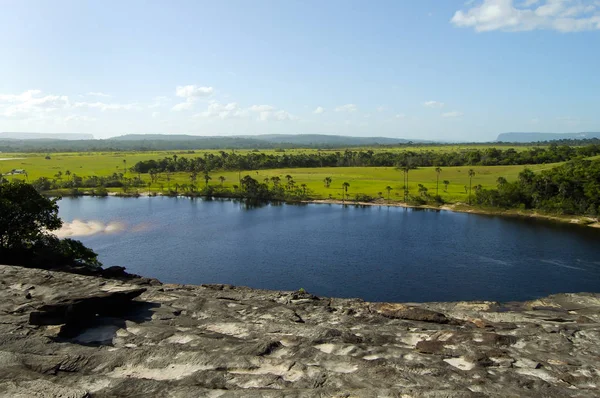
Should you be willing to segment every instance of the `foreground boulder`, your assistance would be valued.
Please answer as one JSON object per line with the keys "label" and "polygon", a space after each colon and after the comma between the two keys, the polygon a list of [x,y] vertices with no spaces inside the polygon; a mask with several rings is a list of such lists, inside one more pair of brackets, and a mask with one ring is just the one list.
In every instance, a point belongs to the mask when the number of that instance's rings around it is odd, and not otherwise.
{"label": "foreground boulder", "polygon": [[138,396],[182,397],[197,396],[232,397],[422,397],[597,397],[600,384],[600,294],[562,294],[523,303],[468,302],[411,304],[367,303],[357,299],[324,299],[302,292],[264,291],[226,285],[193,286],[149,284],[142,279],[120,280],[0,265],[0,397],[93,397]]}

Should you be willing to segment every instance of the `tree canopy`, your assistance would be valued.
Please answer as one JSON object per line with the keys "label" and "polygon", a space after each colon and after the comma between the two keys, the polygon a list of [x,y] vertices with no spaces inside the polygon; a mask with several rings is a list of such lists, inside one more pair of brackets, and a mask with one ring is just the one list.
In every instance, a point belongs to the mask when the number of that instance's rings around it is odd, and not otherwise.
{"label": "tree canopy", "polygon": [[52,268],[62,266],[83,266],[95,268],[102,266],[97,259],[97,254],[78,241],[70,239],[59,239],[50,232],[62,227],[62,221],[58,216],[58,207],[56,199],[50,199],[40,195],[32,185],[17,181],[0,183],[0,256],[2,263],[47,268]]}

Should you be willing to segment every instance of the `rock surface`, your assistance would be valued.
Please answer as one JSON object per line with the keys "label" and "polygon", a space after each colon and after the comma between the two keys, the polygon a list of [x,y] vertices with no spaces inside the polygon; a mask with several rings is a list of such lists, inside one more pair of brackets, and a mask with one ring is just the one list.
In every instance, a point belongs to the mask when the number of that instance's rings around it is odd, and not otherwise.
{"label": "rock surface", "polygon": [[[118,280],[0,265],[0,397],[111,397],[115,396],[206,397],[585,397],[600,396],[600,294],[561,294],[523,303],[468,302],[411,304],[369,303],[356,299],[322,299],[303,292],[264,291],[225,285],[186,286],[161,284],[148,279]],[[33,313],[62,313],[59,321],[34,323],[61,323],[37,325],[30,322]],[[102,302],[112,303],[111,311],[103,307]]]}

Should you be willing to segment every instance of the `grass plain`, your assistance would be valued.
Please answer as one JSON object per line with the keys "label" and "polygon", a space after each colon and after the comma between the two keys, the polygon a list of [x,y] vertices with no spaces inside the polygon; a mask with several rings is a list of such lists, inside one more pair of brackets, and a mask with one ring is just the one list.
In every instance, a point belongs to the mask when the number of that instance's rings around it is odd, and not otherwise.
{"label": "grass plain", "polygon": [[[393,187],[388,197],[395,202],[403,198],[403,173],[392,167],[331,167],[329,168],[306,168],[241,171],[214,171],[210,173],[212,179],[209,184],[220,185],[219,176],[225,177],[224,186],[229,187],[239,183],[239,177],[250,175],[261,182],[266,178],[278,176],[285,182],[285,175],[291,175],[298,186],[305,183],[310,192],[310,196],[316,199],[342,199],[342,184],[347,181],[350,185],[348,192],[350,198],[359,193],[377,197],[388,198],[387,186]],[[60,171],[64,174],[67,170],[82,177],[91,176],[107,176],[116,172],[122,173],[140,160],[158,159],[175,154],[188,157],[202,156],[206,152],[219,152],[220,151],[185,151],[111,152],[92,152],[50,153],[50,159],[46,159],[46,154],[32,153],[0,153],[0,173],[6,173],[13,169],[24,169],[29,180],[45,177],[52,179]],[[465,186],[469,185],[468,169],[472,168],[476,174],[473,178],[473,186],[480,184],[485,188],[495,187],[497,178],[502,176],[511,181],[516,179],[518,175],[526,166],[460,166],[458,167],[444,167],[439,177],[439,194],[448,202],[463,202],[467,200]],[[424,185],[433,196],[436,192],[436,183],[437,175],[434,167],[424,167],[409,171],[409,191],[416,196],[418,184]],[[453,151],[474,148],[496,147],[506,149],[510,146],[488,145],[478,146],[443,145],[403,148],[361,148],[376,151],[424,150]],[[141,192],[166,190],[170,184],[172,189],[175,184],[190,184],[189,173],[174,173],[169,184],[164,175],[160,176],[158,182],[148,188],[138,189]],[[528,165],[527,167],[535,171],[552,168],[558,164]],[[316,149],[291,149],[284,153],[305,153],[316,152]],[[325,187],[323,180],[329,176],[333,180],[329,188]],[[202,175],[198,175],[197,186],[204,186]],[[260,150],[265,153],[283,154],[274,150]],[[25,175],[14,175],[7,178],[25,179]],[[514,150],[525,150],[527,146],[516,146]],[[142,179],[149,182],[149,175],[141,175]],[[444,179],[449,181],[447,191],[443,183]],[[124,176],[133,177],[133,173],[127,171]],[[235,150],[240,154],[249,150]],[[342,148],[331,151],[343,151]]]}

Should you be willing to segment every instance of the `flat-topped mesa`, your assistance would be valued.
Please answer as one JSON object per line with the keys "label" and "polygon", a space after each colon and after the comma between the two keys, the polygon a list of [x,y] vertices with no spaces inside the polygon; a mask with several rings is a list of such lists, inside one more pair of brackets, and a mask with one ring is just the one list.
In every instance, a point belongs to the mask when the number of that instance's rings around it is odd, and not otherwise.
{"label": "flat-topped mesa", "polygon": [[308,293],[268,291],[225,285],[192,286],[160,284],[144,278],[114,279],[0,265],[0,396],[38,396],[101,397],[141,395],[178,397],[199,396],[246,397],[377,396],[437,397],[524,396],[589,397],[597,395],[600,378],[598,359],[600,355],[600,294],[560,294],[527,302],[501,304],[493,302],[418,303],[368,303],[358,299],[319,298]]}

